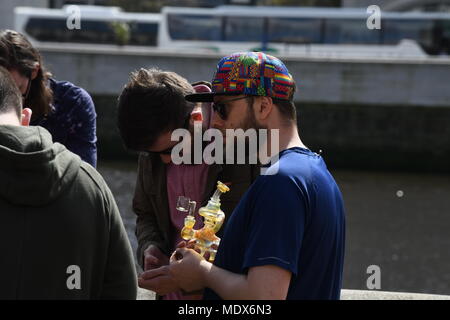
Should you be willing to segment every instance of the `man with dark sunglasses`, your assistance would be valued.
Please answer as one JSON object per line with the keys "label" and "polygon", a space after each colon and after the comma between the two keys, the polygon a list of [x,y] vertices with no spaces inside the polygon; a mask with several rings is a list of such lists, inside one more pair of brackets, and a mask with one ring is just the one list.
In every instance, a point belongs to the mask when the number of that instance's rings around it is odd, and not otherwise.
{"label": "man with dark sunglasses", "polygon": [[[179,248],[171,255],[170,273],[176,280],[180,287],[186,290],[199,290],[205,288],[204,298],[212,299],[339,299],[342,281],[345,239],[345,215],[342,197],[338,187],[321,156],[308,149],[300,139],[297,126],[296,109],[294,103],[295,81],[283,63],[275,57],[259,52],[244,52],[226,56],[219,61],[212,83],[212,92],[189,94],[186,99],[192,102],[214,102],[214,127],[222,131],[229,129],[261,129],[278,132],[278,148],[268,151],[277,156],[277,162],[268,164],[265,174],[260,175],[242,198],[227,224],[213,265],[191,248]],[[143,273],[142,278],[155,276],[160,270],[154,270]],[[267,143],[267,150],[273,146]]]}
{"label": "man with dark sunglasses", "polygon": [[[137,216],[136,236],[138,240],[137,259],[144,271],[161,267],[168,272],[169,255],[181,240],[180,232],[184,224],[185,215],[175,209],[178,196],[185,196],[197,202],[197,209],[205,205],[214,191],[218,180],[229,184],[231,191],[222,197],[222,209],[227,216],[233,211],[239,200],[258,174],[258,168],[254,165],[186,164],[174,165],[171,157],[172,149],[180,142],[170,140],[174,130],[182,128],[193,132],[194,121],[201,121],[203,131],[211,126],[212,109],[210,103],[198,104],[188,102],[184,99],[185,95],[203,91],[210,92],[210,88],[204,83],[198,83],[193,86],[185,79],[175,73],[152,69],[142,69],[132,73],[119,98],[118,105],[118,126],[123,142],[128,149],[140,152],[136,187],[133,202],[133,209]],[[163,272],[156,277],[138,281],[141,287],[157,292],[164,299],[198,299],[202,295],[182,293],[167,272]],[[197,228],[201,227],[201,219],[196,211]]]}

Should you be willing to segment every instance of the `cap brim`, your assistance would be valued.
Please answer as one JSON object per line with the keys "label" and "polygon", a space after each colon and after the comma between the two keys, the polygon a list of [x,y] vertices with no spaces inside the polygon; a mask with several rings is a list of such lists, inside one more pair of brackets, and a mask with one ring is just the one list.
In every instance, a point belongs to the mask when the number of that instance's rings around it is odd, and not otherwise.
{"label": "cap brim", "polygon": [[223,96],[238,95],[243,93],[237,92],[231,92],[219,93],[209,92],[205,92],[203,93],[197,93],[186,95],[185,98],[187,101],[194,102],[213,102],[215,96]]}

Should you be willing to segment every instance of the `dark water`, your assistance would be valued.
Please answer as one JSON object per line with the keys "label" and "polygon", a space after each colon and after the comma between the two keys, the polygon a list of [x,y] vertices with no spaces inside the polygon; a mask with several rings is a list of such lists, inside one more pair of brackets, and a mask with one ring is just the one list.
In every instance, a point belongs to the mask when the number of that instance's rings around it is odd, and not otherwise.
{"label": "dark water", "polygon": [[[443,294],[450,294],[450,175],[391,173],[337,170],[332,172],[343,193],[346,207],[347,223],[346,254],[344,276],[344,289],[367,289],[366,282],[368,277],[367,266],[376,265],[381,268],[381,291],[398,291]],[[99,170],[111,188],[120,209],[134,250],[136,246],[136,239],[134,235],[134,215],[131,209],[131,203],[136,175],[136,167],[134,163],[105,162],[99,164]]]}

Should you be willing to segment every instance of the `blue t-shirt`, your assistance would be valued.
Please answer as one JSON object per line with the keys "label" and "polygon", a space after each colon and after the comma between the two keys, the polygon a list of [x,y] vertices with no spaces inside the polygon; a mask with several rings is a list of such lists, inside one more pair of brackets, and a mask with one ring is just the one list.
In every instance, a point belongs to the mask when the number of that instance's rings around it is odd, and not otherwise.
{"label": "blue t-shirt", "polygon": [[[274,175],[260,175],[243,197],[231,216],[225,228],[214,264],[219,267],[238,274],[247,274],[250,267],[269,265],[275,265],[292,272],[287,299],[339,299],[342,285],[345,239],[345,214],[341,193],[335,181],[329,172],[321,156],[307,149],[297,147],[281,151],[278,163],[270,167],[269,171],[278,166],[278,173]],[[221,299],[213,290],[205,289],[204,299]]]}

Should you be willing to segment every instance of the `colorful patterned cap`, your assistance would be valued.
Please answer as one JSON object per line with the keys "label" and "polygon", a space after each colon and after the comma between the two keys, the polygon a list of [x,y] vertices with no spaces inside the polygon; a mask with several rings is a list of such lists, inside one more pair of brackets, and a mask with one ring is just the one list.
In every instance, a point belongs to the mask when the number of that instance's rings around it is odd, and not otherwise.
{"label": "colorful patterned cap", "polygon": [[246,95],[265,96],[285,100],[292,100],[295,89],[295,83],[286,66],[277,58],[261,52],[246,52],[242,53],[235,53],[229,56],[222,58],[218,63],[216,72],[212,81],[212,93],[200,93],[187,95],[186,100],[194,102],[212,102],[215,95],[238,95],[242,94]]}

